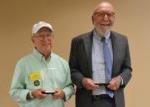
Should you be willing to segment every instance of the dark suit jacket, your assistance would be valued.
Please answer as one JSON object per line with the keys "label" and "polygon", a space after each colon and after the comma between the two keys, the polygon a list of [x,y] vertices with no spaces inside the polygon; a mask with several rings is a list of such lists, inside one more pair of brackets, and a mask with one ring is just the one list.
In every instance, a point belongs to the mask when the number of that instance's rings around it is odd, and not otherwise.
{"label": "dark suit jacket", "polygon": [[[71,71],[71,76],[73,83],[77,86],[76,97],[76,107],[92,107],[91,100],[92,91],[88,90],[83,87],[81,82],[84,77],[87,77],[92,78],[92,49],[93,35],[93,31],[86,33],[73,38],[71,45],[71,49],[69,63]],[[118,33],[111,31],[111,33],[110,37],[112,42],[113,56],[113,65],[112,78],[116,76],[121,75],[122,79],[123,79],[123,83],[118,90],[114,92],[114,96],[116,104],[116,107],[125,107],[124,96],[124,88],[127,84],[129,81],[131,77],[131,70],[132,72],[130,57],[129,49],[128,45],[128,41],[126,37]]]}

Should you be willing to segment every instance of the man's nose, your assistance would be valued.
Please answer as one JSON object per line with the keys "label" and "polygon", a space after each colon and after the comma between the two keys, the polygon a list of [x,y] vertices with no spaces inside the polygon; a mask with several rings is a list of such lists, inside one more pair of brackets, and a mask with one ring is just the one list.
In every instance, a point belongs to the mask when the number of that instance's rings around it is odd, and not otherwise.
{"label": "man's nose", "polygon": [[104,16],[104,20],[108,20],[108,15],[106,13]]}
{"label": "man's nose", "polygon": [[41,40],[46,42],[47,40],[48,42],[48,37],[46,36],[42,36]]}

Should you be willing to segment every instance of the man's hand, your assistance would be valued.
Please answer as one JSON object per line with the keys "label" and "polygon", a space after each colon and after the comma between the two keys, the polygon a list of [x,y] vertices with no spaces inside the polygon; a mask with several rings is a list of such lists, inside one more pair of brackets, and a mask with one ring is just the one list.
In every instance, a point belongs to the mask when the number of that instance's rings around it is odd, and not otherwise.
{"label": "man's hand", "polygon": [[95,84],[95,83],[92,79],[88,78],[83,78],[82,81],[82,85],[88,90],[94,90],[98,88],[99,88],[99,86]]}
{"label": "man's hand", "polygon": [[66,96],[65,95],[64,91],[60,89],[56,89],[54,95],[53,93],[53,98],[56,99],[62,99]]}
{"label": "man's hand", "polygon": [[121,78],[122,77],[119,76],[115,77],[110,81],[108,86],[106,87],[112,90],[118,90],[119,86],[120,87],[121,82]]}
{"label": "man's hand", "polygon": [[42,92],[46,91],[42,89],[34,89],[36,90],[32,90],[31,93],[34,98],[41,99],[45,99],[43,98],[47,97],[47,95],[42,93]]}

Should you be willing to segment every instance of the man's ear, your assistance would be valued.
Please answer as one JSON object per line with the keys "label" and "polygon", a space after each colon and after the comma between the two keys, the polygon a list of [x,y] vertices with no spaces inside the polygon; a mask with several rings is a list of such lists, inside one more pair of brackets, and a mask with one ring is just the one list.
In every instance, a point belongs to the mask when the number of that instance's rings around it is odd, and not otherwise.
{"label": "man's ear", "polygon": [[92,24],[94,24],[94,18],[93,14],[91,18],[92,20]]}
{"label": "man's ear", "polygon": [[34,42],[34,37],[32,35],[31,40],[33,44]]}

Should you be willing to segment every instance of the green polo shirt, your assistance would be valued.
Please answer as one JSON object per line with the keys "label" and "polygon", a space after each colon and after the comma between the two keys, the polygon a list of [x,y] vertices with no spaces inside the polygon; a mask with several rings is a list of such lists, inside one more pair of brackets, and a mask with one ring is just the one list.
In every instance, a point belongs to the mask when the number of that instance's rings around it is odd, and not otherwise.
{"label": "green polo shirt", "polygon": [[21,107],[64,107],[64,99],[53,99],[52,95],[49,95],[45,98],[40,100],[38,99],[28,100],[26,99],[27,95],[28,92],[34,89],[36,89],[41,88],[46,90],[53,91],[56,89],[61,89],[64,91],[65,95],[65,100],[68,100],[74,92],[72,85],[72,83],[70,77],[70,70],[67,62],[62,58],[54,53],[51,53],[50,57],[46,60],[45,59],[42,54],[40,54],[35,48],[32,53],[20,59],[16,65],[15,71],[13,77],[11,86],[10,91],[10,95],[17,101],[20,106]]}

